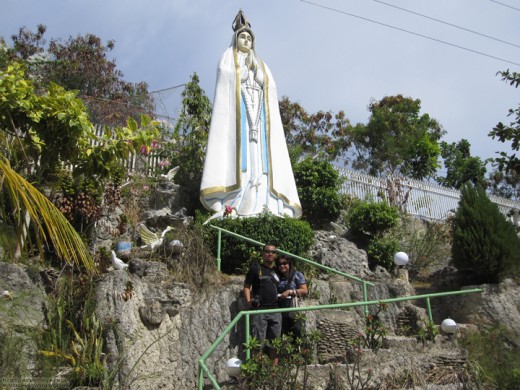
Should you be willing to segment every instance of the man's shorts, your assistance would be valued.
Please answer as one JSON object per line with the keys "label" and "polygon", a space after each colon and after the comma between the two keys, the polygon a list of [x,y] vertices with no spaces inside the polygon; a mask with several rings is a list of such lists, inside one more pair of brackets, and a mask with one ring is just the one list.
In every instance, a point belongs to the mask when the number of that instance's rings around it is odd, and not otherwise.
{"label": "man's shorts", "polygon": [[252,326],[251,335],[260,341],[262,341],[266,339],[271,340],[281,335],[282,323],[282,317],[281,313],[274,313],[270,314],[259,314],[251,316],[251,322]]}

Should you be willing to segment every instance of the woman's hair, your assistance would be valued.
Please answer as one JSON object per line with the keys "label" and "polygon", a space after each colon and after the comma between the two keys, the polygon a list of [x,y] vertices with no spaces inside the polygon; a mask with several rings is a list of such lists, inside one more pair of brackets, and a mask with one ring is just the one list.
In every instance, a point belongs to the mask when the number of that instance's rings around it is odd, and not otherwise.
{"label": "woman's hair", "polygon": [[289,265],[289,275],[292,275],[296,270],[294,266],[293,261],[290,257],[285,256],[285,255],[282,254],[277,257],[276,262],[277,269],[279,270],[279,263],[282,259],[286,261]]}

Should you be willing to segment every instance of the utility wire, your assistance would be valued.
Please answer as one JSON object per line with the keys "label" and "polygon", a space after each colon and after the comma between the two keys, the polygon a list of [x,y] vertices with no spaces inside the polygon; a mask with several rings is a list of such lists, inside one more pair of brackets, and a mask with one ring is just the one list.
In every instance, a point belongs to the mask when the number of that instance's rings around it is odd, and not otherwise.
{"label": "utility wire", "polygon": [[502,58],[491,55],[472,49],[468,48],[455,44],[435,38],[418,33],[408,30],[377,21],[368,18],[353,14],[333,8],[319,4],[314,3],[310,1],[304,0],[299,0],[302,2],[307,3],[311,5],[329,10],[373,23],[417,36],[447,45],[477,54],[490,58],[511,64],[515,65],[520,66],[520,63],[513,62]]}
{"label": "utility wire", "polygon": [[[83,94],[79,94],[78,97],[80,98],[84,98],[88,99],[101,101],[106,102],[113,104],[120,105],[133,108],[139,109],[143,109],[143,107],[125,102],[104,98],[91,96]],[[170,120],[176,120],[176,118],[173,118],[168,116],[153,112],[155,116],[164,118]],[[151,91],[149,94],[152,93]]]}
{"label": "utility wire", "polygon": [[520,12],[520,9],[518,8],[516,8],[507,4],[502,3],[498,1],[492,0],[489,1],[496,3],[505,7],[507,7]]}
{"label": "utility wire", "polygon": [[520,48],[520,45],[508,42],[501,39],[497,38],[466,28],[438,19],[406,9],[383,1],[377,0],[372,0],[375,2],[391,7],[425,18],[456,28],[462,30],[481,36],[497,41],[502,43]]}
{"label": "utility wire", "polygon": [[162,89],[154,91],[148,92],[148,94],[152,94],[159,93],[175,89],[186,86],[186,84],[181,84],[179,85],[178,85]]}

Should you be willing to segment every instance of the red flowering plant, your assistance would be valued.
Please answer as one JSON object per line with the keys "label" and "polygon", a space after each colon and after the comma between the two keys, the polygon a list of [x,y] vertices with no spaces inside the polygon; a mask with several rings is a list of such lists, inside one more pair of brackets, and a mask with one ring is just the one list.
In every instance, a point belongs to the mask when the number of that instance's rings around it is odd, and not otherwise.
{"label": "red flowering plant", "polygon": [[370,382],[373,376],[373,372],[371,368],[364,370],[361,369],[361,360],[363,352],[361,345],[363,342],[363,337],[358,337],[347,344],[345,354],[344,356],[346,373],[346,380],[348,383],[350,389],[367,389],[371,388]]}
{"label": "red flowering plant", "polygon": [[387,309],[387,304],[383,303],[380,303],[377,309],[375,314],[370,314],[366,316],[365,327],[365,334],[360,334],[360,339],[362,340],[365,347],[375,351],[382,347],[385,338],[387,334],[387,331],[380,319],[379,314]]}

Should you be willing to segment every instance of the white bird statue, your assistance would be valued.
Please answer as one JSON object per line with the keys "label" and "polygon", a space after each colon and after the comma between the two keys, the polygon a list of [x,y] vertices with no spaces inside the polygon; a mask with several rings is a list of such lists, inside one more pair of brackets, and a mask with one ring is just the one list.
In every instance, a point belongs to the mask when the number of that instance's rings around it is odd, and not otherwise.
{"label": "white bird statue", "polygon": [[180,167],[181,166],[177,166],[169,170],[167,174],[161,174],[161,178],[162,177],[169,181],[172,181],[178,171]]}
{"label": "white bird statue", "polygon": [[139,224],[139,233],[142,240],[145,244],[140,248],[148,248],[152,250],[152,251],[156,248],[162,245],[165,236],[168,231],[173,230],[173,227],[169,226],[159,235],[149,230],[144,224]]}
{"label": "white bird statue", "polygon": [[348,229],[346,227],[339,224],[331,221],[330,224],[333,228],[334,232],[339,236],[343,236],[347,233]]}
{"label": "white bird statue", "polygon": [[123,270],[128,268],[128,264],[124,263],[122,260],[117,257],[115,252],[113,250],[111,251],[112,265],[115,270]]}

